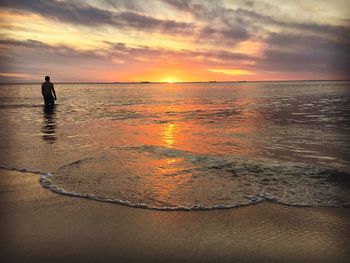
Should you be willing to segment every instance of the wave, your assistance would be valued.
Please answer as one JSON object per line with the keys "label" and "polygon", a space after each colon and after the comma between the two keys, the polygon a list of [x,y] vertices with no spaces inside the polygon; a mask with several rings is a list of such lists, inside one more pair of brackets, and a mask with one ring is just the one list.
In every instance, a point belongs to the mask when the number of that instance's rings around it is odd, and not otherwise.
{"label": "wave", "polygon": [[[235,156],[214,156],[202,155],[190,152],[149,145],[131,147],[120,147],[112,148],[110,153],[106,153],[77,160],[62,166],[53,172],[43,172],[39,170],[23,168],[10,168],[0,165],[0,169],[4,169],[40,175],[40,182],[42,186],[58,194],[135,207],[159,210],[206,210],[232,208],[255,204],[267,201],[296,206],[321,207],[350,207],[350,175],[345,172],[311,165],[250,160]],[[144,169],[140,170],[138,165],[141,161]],[[151,168],[152,162],[157,162]]]}
{"label": "wave", "polygon": [[[52,183],[51,179],[53,175],[51,172],[44,173],[38,170],[33,170],[26,168],[9,168],[4,165],[0,165],[0,169],[19,172],[37,174],[35,175],[40,175],[39,181],[43,188],[47,188],[53,192],[58,194],[65,195],[73,197],[84,198],[93,200],[101,202],[113,203],[126,206],[138,208],[144,208],[154,210],[181,210],[185,211],[198,210],[208,210],[240,207],[249,204],[235,204],[230,206],[220,205],[221,204],[210,207],[207,207],[200,204],[189,207],[185,207],[181,206],[177,207],[154,207],[144,203],[133,203],[126,200],[116,199],[105,197],[101,197],[91,194],[68,191]],[[266,200],[262,198],[253,200],[250,204],[255,204]]]}

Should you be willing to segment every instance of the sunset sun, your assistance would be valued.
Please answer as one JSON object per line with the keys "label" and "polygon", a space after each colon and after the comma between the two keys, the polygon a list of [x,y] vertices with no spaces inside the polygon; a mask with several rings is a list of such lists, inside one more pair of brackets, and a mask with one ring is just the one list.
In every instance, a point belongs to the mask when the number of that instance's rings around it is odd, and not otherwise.
{"label": "sunset sun", "polygon": [[175,82],[180,82],[180,80],[174,77],[165,77],[167,78],[163,78],[161,81],[161,82],[165,82],[171,84]]}

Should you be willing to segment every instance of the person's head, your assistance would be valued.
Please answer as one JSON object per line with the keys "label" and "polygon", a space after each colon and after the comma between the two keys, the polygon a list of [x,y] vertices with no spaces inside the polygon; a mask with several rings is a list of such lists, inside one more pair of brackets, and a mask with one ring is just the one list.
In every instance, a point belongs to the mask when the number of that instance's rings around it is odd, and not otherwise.
{"label": "person's head", "polygon": [[45,76],[45,81],[50,81],[50,77],[49,76]]}

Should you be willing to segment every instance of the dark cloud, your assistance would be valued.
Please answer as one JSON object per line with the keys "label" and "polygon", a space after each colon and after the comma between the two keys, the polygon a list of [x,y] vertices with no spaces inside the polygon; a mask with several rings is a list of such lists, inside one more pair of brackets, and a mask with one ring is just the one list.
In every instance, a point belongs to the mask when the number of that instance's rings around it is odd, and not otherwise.
{"label": "dark cloud", "polygon": [[339,26],[327,24],[306,23],[287,21],[289,22],[278,20],[270,16],[264,15],[251,10],[248,10],[240,8],[236,10],[226,10],[226,12],[230,12],[234,13],[238,17],[239,17],[243,20],[251,23],[252,24],[257,25],[261,27],[268,25],[278,26],[285,29],[293,29],[301,31],[305,33],[323,34],[338,35],[350,34],[349,28],[343,26]]}
{"label": "dark cloud", "polygon": [[178,22],[171,20],[162,20],[143,15],[128,11],[127,11],[116,14],[115,16],[118,20],[122,26],[135,28],[142,29],[160,29],[163,31],[171,33],[184,33],[194,29],[194,26],[188,23],[182,22]]}
{"label": "dark cloud", "polygon": [[0,47],[4,48],[7,47],[13,48],[14,47],[20,47],[35,48],[48,47],[48,45],[42,42],[35,40],[30,39],[25,41],[21,41],[8,39],[1,39],[0,42]]}
{"label": "dark cloud", "polygon": [[4,8],[8,8],[16,10],[20,10],[39,14],[47,18],[59,20],[63,22],[70,23],[81,24],[90,26],[106,24],[110,24],[113,23],[113,13],[106,10],[99,9],[88,5],[79,5],[73,2],[67,2],[52,0],[38,0],[34,1],[22,0],[4,0],[0,2],[0,6]]}
{"label": "dark cloud", "polygon": [[[178,34],[197,33],[197,37],[212,38],[219,40],[245,40],[254,35],[258,35],[257,28],[261,31],[266,31],[265,25],[273,25],[288,29],[293,29],[310,33],[334,35],[342,36],[349,35],[350,31],[348,27],[324,24],[292,22],[281,21],[267,15],[259,13],[253,10],[240,8],[236,9],[226,8],[208,1],[201,2],[180,0],[163,0],[161,1],[180,10],[188,11],[201,20],[207,22],[205,26],[199,27],[190,23],[176,21],[168,19],[160,19],[140,13],[142,1],[120,1],[103,0],[102,2],[108,5],[118,7],[122,7],[127,10],[119,11],[112,11],[95,7],[87,4],[71,1],[45,0],[27,1],[29,0],[1,0],[0,7],[36,13],[48,18],[58,20],[65,23],[69,23],[87,26],[100,26],[107,25],[114,26],[118,28],[130,28],[141,30],[158,30],[172,34]],[[213,20],[221,21],[225,28],[218,28],[212,25]],[[250,1],[245,1],[245,5],[253,8],[254,4]]]}
{"label": "dark cloud", "polygon": [[36,13],[41,15],[46,18],[58,20],[65,23],[69,23],[87,26],[99,26],[108,25],[123,28],[132,28],[140,30],[158,30],[172,34],[181,33],[181,32],[185,33],[193,27],[190,23],[178,22],[171,20],[164,20],[151,17],[131,11],[114,12],[98,8],[85,4],[79,4],[72,2],[67,2],[52,0],[38,0],[34,1],[18,0],[5,0],[0,2],[0,7]]}
{"label": "dark cloud", "polygon": [[247,29],[239,25],[230,26],[225,28],[220,29],[207,25],[209,26],[205,26],[200,29],[199,38],[198,40],[201,42],[213,42],[217,43],[218,42],[222,45],[229,45],[236,44],[242,41],[246,40],[250,38],[250,34],[247,30]]}
{"label": "dark cloud", "polygon": [[276,33],[271,33],[266,40],[266,43],[271,46],[277,46],[284,47],[290,49],[300,49],[305,48],[317,50],[320,49],[327,50],[331,52],[336,52],[345,53],[349,50],[350,46],[350,38],[344,40],[338,37],[332,38],[325,37],[321,35],[308,35],[298,34]]}
{"label": "dark cloud", "polygon": [[190,0],[160,0],[163,2],[181,11],[183,11],[195,14],[199,12],[202,12],[206,10],[206,8],[202,1],[202,3],[195,2]]}
{"label": "dark cloud", "polygon": [[244,3],[245,5],[250,7],[254,7],[254,1],[252,1],[246,0],[248,1],[244,1]]}
{"label": "dark cloud", "polygon": [[[201,27],[198,27],[198,31],[196,35],[198,42],[210,42],[216,45],[219,44],[223,46],[228,45],[234,45],[251,37],[251,26],[243,20],[230,9],[222,8],[220,6],[216,5],[214,1],[202,1],[198,2],[189,0],[161,0],[165,3],[181,11],[185,11],[195,16],[198,20],[203,22]],[[214,25],[213,21],[220,21],[219,25]]]}
{"label": "dark cloud", "polygon": [[[62,75],[71,76],[75,74],[73,69],[77,68],[86,69],[93,68],[94,66],[98,67],[100,60],[105,58],[96,52],[91,52],[79,50],[62,45],[52,46],[39,41],[33,40],[20,41],[8,39],[0,39],[0,72],[25,73],[29,73],[34,76],[36,75],[41,77],[42,72],[55,72]],[[1,82],[4,79],[0,79]]]}
{"label": "dark cloud", "polygon": [[[261,36],[270,34],[269,27],[273,26],[280,28],[280,31],[297,32],[301,35],[313,34],[325,36],[331,38],[347,38],[350,34],[350,30],[349,26],[334,25],[305,22],[300,22],[296,19],[295,21],[286,21],[258,12],[254,10],[254,2],[250,1],[244,1],[241,8],[234,9],[225,7],[221,5],[208,1],[194,2],[196,1],[170,0],[164,0],[162,1],[173,6],[180,10],[189,12],[197,18],[207,23],[200,31],[200,36],[208,39],[213,38],[224,43],[234,40],[245,40],[249,38],[261,38]],[[212,21],[220,21],[226,28],[217,28],[212,25]]]}
{"label": "dark cloud", "polygon": [[350,50],[350,41],[344,41],[340,39],[331,39],[315,35],[295,35],[280,33],[281,34],[274,33],[270,34],[266,42],[268,46],[264,53],[264,59],[257,60],[259,69],[273,70],[280,72],[304,72],[330,74],[338,73],[343,76],[350,75],[350,55],[348,51]]}
{"label": "dark cloud", "polygon": [[[125,30],[126,29],[143,31],[159,31],[171,35],[179,35],[186,36],[189,40],[193,39],[201,42],[206,41],[214,43],[220,43],[223,45],[233,45],[249,38],[248,26],[241,21],[237,21],[221,18],[225,25],[221,28],[214,27],[210,25],[197,25],[192,23],[182,22],[166,19],[160,19],[153,17],[131,10],[113,11],[97,8],[83,3],[52,0],[38,0],[34,1],[18,0],[5,0],[0,2],[0,7],[11,9],[16,11],[20,10],[26,12],[30,12],[38,14],[46,18],[57,20],[61,22],[91,27],[106,26],[106,25]],[[190,1],[165,1],[169,3],[178,7],[178,8],[189,9],[195,12],[204,12],[205,7],[201,4],[193,3]],[[137,4],[133,1],[129,2],[129,5],[123,4],[119,1],[103,1],[105,4],[110,5],[128,7],[132,7]]]}
{"label": "dark cloud", "polygon": [[122,9],[129,10],[138,11],[142,12],[144,8],[145,7],[141,4],[145,2],[144,1],[134,0],[126,0],[128,1],[122,0],[99,0],[100,3],[108,8]]}
{"label": "dark cloud", "polygon": [[191,10],[192,8],[191,6],[192,4],[190,0],[163,0],[163,2],[168,3],[170,5],[175,7],[180,10]]}

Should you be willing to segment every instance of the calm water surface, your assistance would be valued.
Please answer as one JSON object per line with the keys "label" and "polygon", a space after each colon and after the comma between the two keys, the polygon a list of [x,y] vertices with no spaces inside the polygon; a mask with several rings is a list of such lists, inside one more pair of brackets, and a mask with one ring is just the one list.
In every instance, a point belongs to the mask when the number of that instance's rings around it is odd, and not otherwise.
{"label": "calm water surface", "polygon": [[49,172],[53,175],[42,175],[42,185],[61,193],[136,206],[160,209],[193,209],[233,207],[268,200],[294,205],[329,206],[348,206],[350,202],[350,82],[319,82],[208,83],[192,84],[59,84],[55,85],[58,98],[56,108],[51,111],[44,111],[39,84],[14,85],[0,85],[0,134],[1,165],[7,168],[24,169],[42,174]]}

